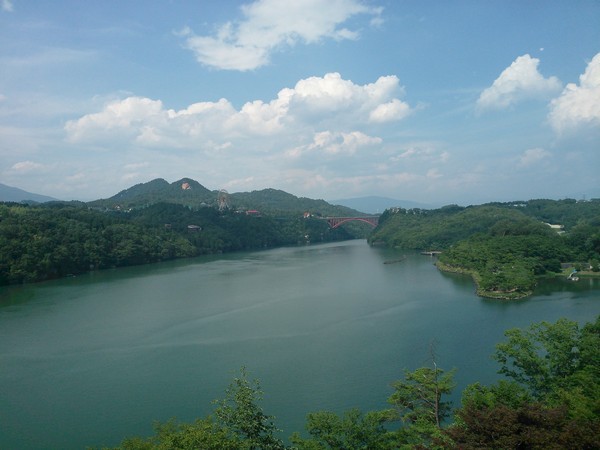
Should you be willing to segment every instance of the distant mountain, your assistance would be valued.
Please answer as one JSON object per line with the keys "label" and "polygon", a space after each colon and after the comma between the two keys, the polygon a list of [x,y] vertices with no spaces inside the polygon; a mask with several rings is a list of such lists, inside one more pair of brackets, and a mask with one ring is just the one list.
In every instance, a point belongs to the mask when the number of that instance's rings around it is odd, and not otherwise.
{"label": "distant mountain", "polygon": [[34,202],[41,203],[52,201],[57,201],[57,199],[51,197],[33,193],[31,193],[21,189],[5,185],[0,182],[0,201],[9,202],[25,202],[30,201]]}
{"label": "distant mountain", "polygon": [[204,205],[209,205],[214,206],[217,202],[217,192],[209,190],[196,181],[188,178],[184,178],[180,180],[170,183],[160,177],[145,183],[141,183],[121,191],[115,195],[107,199],[100,199],[87,203],[91,206],[113,209],[117,208],[126,209],[146,206],[162,202],[169,203],[174,203],[197,208]]}
{"label": "distant mountain", "polygon": [[331,200],[330,203],[344,206],[370,214],[382,213],[386,209],[394,207],[399,207],[407,209],[419,208],[422,209],[432,209],[436,207],[434,206],[406,200],[398,200],[386,197],[372,196],[365,196],[367,197],[351,198],[335,200]]}
{"label": "distant mountain", "polygon": [[209,190],[193,179],[186,178],[170,183],[161,178],[138,184],[126,189],[107,199],[103,199],[87,202],[89,206],[112,209],[125,209],[145,207],[158,203],[168,203],[181,204],[196,209],[202,207],[216,207],[220,204],[234,210],[253,210],[272,215],[293,213],[294,215],[306,212],[316,215],[329,216],[348,216],[359,215],[359,211],[343,206],[334,206],[323,200],[316,200],[295,196],[283,191],[270,188],[256,191],[229,194],[223,191]]}

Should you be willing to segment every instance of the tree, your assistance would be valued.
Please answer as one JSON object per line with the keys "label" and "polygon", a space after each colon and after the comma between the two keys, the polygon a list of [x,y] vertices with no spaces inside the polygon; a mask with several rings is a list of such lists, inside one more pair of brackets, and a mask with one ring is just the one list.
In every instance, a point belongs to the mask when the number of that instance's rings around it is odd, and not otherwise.
{"label": "tree", "polygon": [[497,345],[495,357],[502,365],[499,372],[511,378],[488,387],[477,384],[469,386],[463,393],[462,407],[457,410],[454,424],[443,432],[451,438],[456,448],[465,449],[498,448],[529,448],[560,449],[565,448],[600,449],[600,315],[594,323],[589,323],[582,327],[566,319],[559,319],[555,324],[543,322],[531,325],[527,330],[511,329],[505,333],[509,341]]}
{"label": "tree", "polygon": [[410,444],[427,445],[435,439],[442,439],[441,430],[441,425],[446,417],[451,413],[451,402],[443,400],[443,397],[451,392],[455,385],[453,381],[454,369],[446,373],[438,367],[433,358],[433,368],[425,367],[417,369],[413,372],[405,371],[405,380],[398,380],[391,385],[395,390],[387,401],[393,405],[392,418],[399,419],[404,425],[398,432],[400,442]]}
{"label": "tree", "polygon": [[505,332],[508,341],[497,345],[494,357],[501,365],[499,372],[528,388],[534,397],[541,400],[565,390],[576,388],[589,390],[592,386],[582,384],[582,378],[589,379],[585,374],[590,374],[598,380],[600,376],[600,315],[595,323],[591,323],[582,328],[575,322],[563,318],[554,323],[543,322],[531,325],[528,330],[512,329]]}
{"label": "tree", "polygon": [[215,423],[211,417],[198,419],[192,423],[179,423],[172,419],[165,423],[156,423],[154,427],[155,431],[155,435],[146,439],[136,437],[125,439],[118,448],[121,450],[195,450],[199,449],[208,450],[223,450],[236,448],[244,448],[238,438],[226,429]]}
{"label": "tree", "polygon": [[566,448],[589,449],[597,449],[600,444],[598,422],[589,424],[570,419],[565,407],[549,407],[537,402],[527,402],[515,408],[502,403],[489,406],[473,403],[468,403],[457,411],[455,424],[443,431],[454,443],[449,447],[463,450],[496,449],[550,449],[561,450]]}
{"label": "tree", "polygon": [[156,423],[154,427],[155,431],[154,435],[146,439],[137,437],[128,438],[123,441],[118,449],[125,450],[148,450],[152,449],[161,450],[194,450],[198,449],[209,450],[282,450],[286,448],[281,440],[274,436],[279,431],[274,424],[272,416],[266,415],[258,404],[262,398],[262,391],[257,380],[252,382],[248,381],[246,369],[242,367],[240,377],[235,377],[227,389],[225,399],[215,401],[216,406],[214,415],[198,419],[192,423],[180,423],[172,419],[165,423]]}
{"label": "tree", "polygon": [[361,450],[378,449],[382,450],[396,448],[393,434],[385,430],[385,423],[389,418],[388,411],[373,411],[363,414],[356,408],[345,412],[341,417],[332,412],[326,411],[317,412],[308,414],[306,428],[311,437],[307,439],[301,438],[298,433],[294,433],[291,438],[292,445],[299,450],[315,450],[346,449]]}
{"label": "tree", "polygon": [[250,382],[247,377],[246,369],[242,367],[240,377],[235,377],[226,391],[226,399],[214,401],[216,405],[215,414],[220,424],[239,436],[244,445],[238,448],[249,449],[275,450],[285,448],[281,440],[274,436],[279,430],[273,422],[274,417],[265,414],[259,404],[263,395],[258,380]]}

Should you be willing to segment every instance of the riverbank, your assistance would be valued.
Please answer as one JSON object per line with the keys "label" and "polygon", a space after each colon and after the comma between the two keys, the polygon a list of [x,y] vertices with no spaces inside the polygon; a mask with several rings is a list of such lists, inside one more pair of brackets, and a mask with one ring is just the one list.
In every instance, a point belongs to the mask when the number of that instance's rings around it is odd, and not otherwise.
{"label": "riverbank", "polygon": [[438,269],[443,272],[464,274],[471,276],[475,285],[477,295],[481,297],[502,300],[516,300],[528,297],[532,295],[534,291],[528,290],[520,291],[516,290],[506,291],[490,291],[482,289],[480,281],[482,276],[476,271],[456,266],[452,266],[441,262],[438,260],[435,264]]}

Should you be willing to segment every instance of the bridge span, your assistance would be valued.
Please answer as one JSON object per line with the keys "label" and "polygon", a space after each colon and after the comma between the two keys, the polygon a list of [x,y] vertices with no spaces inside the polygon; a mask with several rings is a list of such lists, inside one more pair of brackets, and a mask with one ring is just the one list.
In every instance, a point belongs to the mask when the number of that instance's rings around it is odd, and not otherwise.
{"label": "bridge span", "polygon": [[358,221],[362,222],[367,223],[373,227],[375,227],[378,225],[379,215],[374,216],[368,216],[346,217],[323,217],[322,219],[327,221],[330,227],[333,229],[337,228],[343,224],[352,221]]}

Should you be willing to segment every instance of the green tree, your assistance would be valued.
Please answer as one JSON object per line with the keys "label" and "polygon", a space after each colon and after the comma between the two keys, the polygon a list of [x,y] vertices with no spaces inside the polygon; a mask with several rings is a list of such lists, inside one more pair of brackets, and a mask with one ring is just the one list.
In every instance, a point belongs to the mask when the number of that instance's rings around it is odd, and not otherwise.
{"label": "green tree", "polygon": [[451,405],[449,401],[444,400],[444,396],[450,394],[455,385],[453,380],[455,369],[448,372],[438,368],[434,360],[433,368],[425,367],[417,369],[413,372],[405,371],[405,376],[403,380],[398,380],[392,384],[394,391],[388,400],[393,406],[391,418],[402,421],[403,426],[398,430],[399,442],[404,444],[428,446],[437,440],[444,440],[441,431],[441,425],[451,412]]}
{"label": "green tree", "polygon": [[526,402],[516,407],[511,407],[500,402],[493,406],[478,405],[474,403],[468,403],[457,412],[456,423],[444,431],[444,434],[452,439],[452,444],[446,444],[446,448],[454,448],[463,450],[498,449],[548,449],[561,450],[566,448],[589,449],[597,449],[600,444],[597,422],[589,424],[570,419],[564,407],[550,407],[537,402]]}
{"label": "green tree", "polygon": [[596,320],[581,327],[575,322],[560,318],[556,323],[541,322],[524,329],[510,329],[505,334],[509,340],[497,345],[495,357],[501,364],[500,373],[512,378],[488,387],[477,384],[469,386],[463,393],[462,406],[456,413],[454,424],[443,432],[451,438],[456,448],[465,449],[498,448],[509,449],[528,448],[560,449],[565,448],[600,449],[600,315]]}
{"label": "green tree", "polygon": [[499,372],[511,378],[529,389],[536,399],[543,399],[550,395],[555,395],[559,392],[575,388],[581,388],[587,391],[594,386],[582,385],[582,379],[588,379],[590,374],[600,380],[600,315],[594,323],[588,324],[582,328],[575,322],[563,318],[554,323],[543,322],[531,325],[527,330],[511,329],[504,332],[508,340],[497,345],[494,357],[501,365]]}
{"label": "green tree", "polygon": [[124,440],[118,448],[120,450],[195,450],[199,449],[208,450],[227,450],[231,449],[244,448],[240,440],[226,429],[215,423],[211,417],[202,419],[198,419],[192,423],[179,423],[172,419],[165,423],[156,423],[154,427],[155,431],[155,435],[146,439],[138,437],[128,438]]}
{"label": "green tree", "polygon": [[292,445],[299,450],[323,450],[344,449],[363,450],[378,449],[382,450],[396,448],[393,434],[386,430],[385,425],[389,418],[388,411],[372,411],[364,414],[357,409],[352,409],[345,412],[341,417],[333,412],[323,411],[308,414],[306,428],[311,437],[306,439],[301,437],[298,433],[294,433],[291,438]]}
{"label": "green tree", "polygon": [[273,421],[273,417],[265,414],[259,404],[262,398],[262,393],[258,381],[249,382],[246,369],[242,367],[240,376],[235,377],[227,389],[225,398],[214,402],[216,406],[213,416],[198,419],[192,423],[180,423],[173,419],[165,423],[156,423],[154,427],[155,434],[148,438],[133,437],[125,439],[118,448],[122,450],[144,450],[148,449],[161,450],[179,449],[184,450],[202,449],[211,450],[282,450],[286,448],[281,440],[274,435],[279,431]]}
{"label": "green tree", "polygon": [[258,379],[252,382],[248,380],[246,368],[242,368],[240,376],[235,378],[227,389],[225,399],[216,401],[215,415],[219,423],[236,434],[243,443],[242,449],[257,449],[268,450],[285,449],[283,442],[274,435],[279,431],[274,422],[274,417],[265,414],[259,404],[263,396]]}

